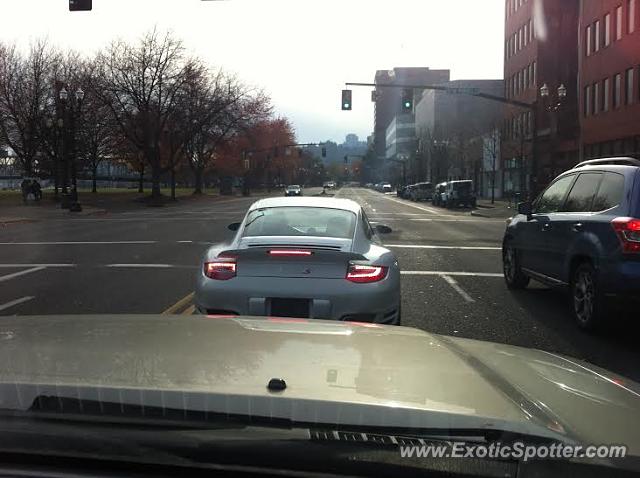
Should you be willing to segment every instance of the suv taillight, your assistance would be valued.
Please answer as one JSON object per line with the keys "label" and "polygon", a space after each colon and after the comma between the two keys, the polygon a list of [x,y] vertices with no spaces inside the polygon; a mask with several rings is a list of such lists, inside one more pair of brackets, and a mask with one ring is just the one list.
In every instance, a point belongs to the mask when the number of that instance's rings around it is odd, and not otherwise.
{"label": "suv taillight", "polygon": [[355,264],[350,264],[347,272],[346,279],[352,282],[359,283],[368,283],[380,281],[386,277],[388,268],[384,266],[375,266]]}
{"label": "suv taillight", "polygon": [[219,280],[227,280],[236,276],[236,271],[237,265],[235,259],[224,259],[216,261],[204,263],[204,275],[212,279]]}
{"label": "suv taillight", "polygon": [[623,253],[640,253],[640,219],[638,219],[627,217],[619,217],[614,219],[613,219],[611,223],[621,242]]}

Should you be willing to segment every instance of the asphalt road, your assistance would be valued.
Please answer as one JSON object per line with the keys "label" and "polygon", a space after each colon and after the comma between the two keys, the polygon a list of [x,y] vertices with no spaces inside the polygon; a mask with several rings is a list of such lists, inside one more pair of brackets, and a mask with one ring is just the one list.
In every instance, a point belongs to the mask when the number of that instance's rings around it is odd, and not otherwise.
{"label": "asphalt road", "polygon": [[[610,327],[596,336],[578,330],[570,317],[568,302],[564,294],[533,283],[526,291],[508,291],[502,278],[500,249],[504,220],[470,216],[468,211],[439,209],[428,203],[414,203],[362,188],[342,188],[337,196],[354,199],[364,206],[371,221],[389,225],[394,231],[384,237],[385,244],[397,253],[402,269],[402,324],[437,333],[533,347],[582,359],[640,381],[640,350],[636,343],[640,330],[637,318],[630,313],[611,319]],[[193,289],[193,278],[206,246],[231,236],[225,225],[241,219],[247,207],[255,198],[225,198],[205,202],[183,204],[168,208],[116,212],[97,217],[74,217],[13,224],[0,230],[0,315],[103,313],[191,313],[190,294]],[[305,191],[309,195],[320,192],[316,189]]]}

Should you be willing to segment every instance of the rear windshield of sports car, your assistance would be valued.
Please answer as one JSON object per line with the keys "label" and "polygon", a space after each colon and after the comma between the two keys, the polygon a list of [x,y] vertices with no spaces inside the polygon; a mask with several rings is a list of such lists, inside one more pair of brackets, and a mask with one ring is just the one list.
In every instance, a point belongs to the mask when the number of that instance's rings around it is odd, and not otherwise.
{"label": "rear windshield of sports car", "polygon": [[353,238],[356,222],[356,215],[350,211],[339,209],[316,207],[278,207],[276,208],[262,208],[249,212],[243,231],[243,236],[307,236],[345,238]]}

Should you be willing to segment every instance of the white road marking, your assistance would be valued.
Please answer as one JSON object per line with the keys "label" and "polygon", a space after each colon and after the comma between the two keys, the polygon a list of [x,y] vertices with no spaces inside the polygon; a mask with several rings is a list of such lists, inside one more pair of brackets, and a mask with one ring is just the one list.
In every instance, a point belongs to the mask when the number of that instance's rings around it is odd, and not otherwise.
{"label": "white road marking", "polygon": [[500,273],[471,272],[438,271],[421,271],[401,270],[401,275],[422,275],[433,276],[431,275],[440,276],[444,275],[451,276],[459,276],[482,277],[498,277],[502,278],[504,274]]}
{"label": "white road marking", "polygon": [[47,241],[45,242],[4,242],[0,243],[0,245],[112,245],[135,244],[154,244],[158,241]]}
{"label": "white road marking", "polygon": [[113,268],[167,268],[178,267],[170,264],[145,264],[141,263],[135,264],[127,264],[124,263],[120,264],[107,264],[106,267]]}
{"label": "white road marking", "polygon": [[191,240],[181,240],[176,242],[180,243],[193,243],[193,241]]}
{"label": "white road marking", "polygon": [[471,303],[476,301],[463,289],[462,289],[458,283],[451,276],[444,274],[440,276],[467,302]]}
{"label": "white road marking", "polygon": [[433,209],[420,206],[393,198],[385,195],[382,197],[384,197],[389,200],[400,204],[422,210],[433,214],[440,215],[441,213],[440,211]]}
{"label": "white road marking", "polygon": [[425,249],[442,249],[465,250],[501,250],[501,247],[485,246],[456,246],[434,245],[418,245],[396,244],[386,244],[383,246],[392,248]]}
{"label": "white road marking", "polygon": [[67,264],[53,263],[47,264],[43,263],[37,264],[38,263],[24,264],[26,263],[18,264],[6,264],[2,263],[4,264],[0,264],[0,268],[10,268],[33,267],[42,267],[46,268],[55,267],[76,267],[76,264]]}
{"label": "white road marking", "polygon": [[411,218],[407,220],[413,221],[417,221],[440,222],[458,222],[479,223],[505,223],[505,220],[475,219],[447,219],[415,218]]}
{"label": "white road marking", "polygon": [[4,310],[19,304],[26,302],[35,298],[35,296],[26,296],[19,299],[14,300],[0,305],[0,311]]}
{"label": "white road marking", "polygon": [[8,280],[24,275],[43,270],[46,268],[42,266],[37,266],[39,267],[35,267],[25,270],[2,276],[0,276],[0,282],[8,281]]}

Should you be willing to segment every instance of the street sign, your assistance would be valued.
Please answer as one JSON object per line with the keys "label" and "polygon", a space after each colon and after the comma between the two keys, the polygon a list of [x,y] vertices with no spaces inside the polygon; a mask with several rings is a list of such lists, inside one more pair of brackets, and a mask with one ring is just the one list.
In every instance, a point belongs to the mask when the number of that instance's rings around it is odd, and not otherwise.
{"label": "street sign", "polygon": [[249,159],[245,159],[244,162],[244,168],[245,170],[249,170],[250,168],[250,161]]}

